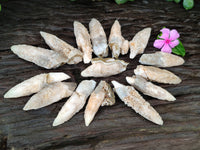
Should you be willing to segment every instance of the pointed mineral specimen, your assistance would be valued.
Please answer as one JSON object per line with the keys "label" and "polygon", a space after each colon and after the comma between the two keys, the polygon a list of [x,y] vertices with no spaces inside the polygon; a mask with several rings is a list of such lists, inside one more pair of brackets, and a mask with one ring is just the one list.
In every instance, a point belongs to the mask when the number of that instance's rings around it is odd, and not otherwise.
{"label": "pointed mineral specimen", "polygon": [[96,56],[101,57],[107,57],[108,55],[108,48],[106,35],[104,30],[101,24],[97,19],[94,18],[90,21],[89,25],[90,35],[93,47],[93,50]]}
{"label": "pointed mineral specimen", "polygon": [[171,54],[163,52],[155,52],[157,53],[149,54],[143,54],[140,58],[139,62],[142,64],[151,65],[159,67],[169,67],[182,65],[184,63],[184,59],[178,56]]}
{"label": "pointed mineral specimen", "polygon": [[4,98],[15,98],[25,96],[32,95],[30,94],[36,93],[42,89],[46,84],[48,84],[56,82],[65,80],[71,78],[66,74],[61,72],[58,72],[54,73],[50,73],[40,74],[35,76],[20,83],[15,86],[8,91],[4,96]]}
{"label": "pointed mineral specimen", "polygon": [[54,35],[52,35],[52,34],[40,31],[41,36],[43,37],[47,45],[53,50],[60,53],[62,55],[66,58],[66,62],[69,64],[76,64],[82,61],[82,52],[79,50],[70,45],[64,41],[60,39]]}
{"label": "pointed mineral specimen", "polygon": [[83,80],[78,86],[75,92],[74,91],[71,97],[70,97],[61,109],[58,114],[53,123],[53,126],[57,126],[67,121],[73,117],[71,116],[73,116],[82,109],[86,102],[86,100],[90,94],[91,94],[94,89],[96,85],[96,82],[93,80]]}
{"label": "pointed mineral specimen", "polygon": [[133,76],[131,77],[126,77],[127,82],[131,85],[133,85],[136,89],[140,91],[144,94],[161,100],[175,101],[177,99],[166,90],[161,87],[156,85],[152,83],[147,81],[147,80],[140,76]]}
{"label": "pointed mineral specimen", "polygon": [[112,58],[108,58],[104,59],[100,58],[96,58],[92,60],[92,65],[91,65],[81,72],[81,76],[86,77],[92,77],[90,76],[97,77],[107,77],[109,76],[118,74],[126,70],[126,68],[128,64],[129,63],[127,63],[122,60],[116,60]]}
{"label": "pointed mineral specimen", "polygon": [[148,41],[150,37],[151,32],[151,28],[146,28],[142,30],[137,33],[130,42],[129,45],[130,43],[130,59],[136,58],[134,57],[138,54],[142,54],[143,53],[145,48],[146,48]]}
{"label": "pointed mineral specimen", "polygon": [[56,68],[60,66],[61,65],[66,63],[66,58],[61,55],[57,52],[50,50],[38,47],[36,47],[28,45],[22,44],[24,45],[15,45],[11,47],[11,50],[19,57],[27,61],[28,61],[32,62],[41,67],[43,67],[47,69]]}
{"label": "pointed mineral specimen", "polygon": [[147,79],[153,81],[160,83],[173,84],[179,84],[181,81],[181,79],[177,76],[171,72],[167,70],[158,68],[157,67],[149,66],[138,65],[136,69],[134,71],[135,74],[138,75],[142,76],[142,77]]}
{"label": "pointed mineral specimen", "polygon": [[110,35],[109,38],[109,46],[112,51],[112,57],[117,58],[118,58],[120,54],[120,50],[122,45],[122,38],[121,31],[121,27],[118,21],[119,20],[115,20],[115,21],[111,29]]}
{"label": "pointed mineral specimen", "polygon": [[23,109],[23,110],[27,111],[26,110],[38,109],[47,106],[60,100],[67,97],[71,96],[73,92],[76,87],[76,83],[72,82],[57,82],[55,83],[49,84],[36,94],[32,96],[28,102],[26,104]]}
{"label": "pointed mineral specimen", "polygon": [[91,122],[93,119],[99,108],[102,104],[104,102],[106,104],[110,104],[109,102],[113,103],[113,100],[115,103],[115,99],[113,91],[110,90],[111,88],[109,84],[104,81],[101,81],[93,92],[90,97],[87,105],[85,110],[84,117],[85,121],[85,125],[88,126]]}
{"label": "pointed mineral specimen", "polygon": [[131,86],[126,86],[119,83],[115,81],[112,81],[112,83],[114,86],[114,90],[122,101],[128,106],[132,108],[137,113],[138,113],[145,118],[159,125],[163,125],[163,121],[159,114],[156,111],[148,102],[144,100],[142,96]]}
{"label": "pointed mineral specimen", "polygon": [[74,21],[74,33],[76,38],[76,42],[78,47],[83,53],[83,59],[84,63],[89,63],[91,61],[92,57],[92,52],[93,52],[91,43],[90,38],[90,36],[87,29],[84,25],[77,21]]}

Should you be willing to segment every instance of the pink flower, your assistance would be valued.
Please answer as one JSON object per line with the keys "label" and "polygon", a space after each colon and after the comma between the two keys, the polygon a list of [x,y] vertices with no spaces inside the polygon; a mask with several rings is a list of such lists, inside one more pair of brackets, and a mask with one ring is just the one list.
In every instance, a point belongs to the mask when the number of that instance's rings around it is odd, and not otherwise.
{"label": "pink flower", "polygon": [[179,43],[178,39],[180,35],[179,34],[177,31],[177,30],[174,29],[170,31],[168,28],[164,28],[160,30],[162,33],[163,34],[159,37],[160,39],[155,40],[153,46],[156,48],[161,49],[162,52],[170,53],[172,52],[172,48],[173,48],[179,44]]}

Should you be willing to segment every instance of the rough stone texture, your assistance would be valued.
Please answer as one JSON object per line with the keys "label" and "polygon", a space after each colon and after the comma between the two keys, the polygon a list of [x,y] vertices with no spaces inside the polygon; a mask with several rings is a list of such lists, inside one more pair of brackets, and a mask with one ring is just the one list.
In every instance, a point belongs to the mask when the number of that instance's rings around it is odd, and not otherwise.
{"label": "rough stone texture", "polygon": [[[2,8],[0,15],[0,90],[0,137],[1,141],[0,145],[0,149],[34,149],[44,150],[59,149],[75,150],[79,149],[83,150],[94,149],[98,150],[125,149],[145,150],[154,149],[170,150],[185,149],[190,150],[199,149],[200,145],[200,64],[200,12],[200,2],[196,0],[194,9],[188,11],[184,10],[180,4],[158,0],[139,0],[122,5],[116,5],[114,1],[100,2],[91,2],[85,1],[71,2],[67,0],[31,0],[27,1],[23,0],[10,0],[1,2]],[[80,72],[88,66],[82,63],[75,65],[64,65],[57,69],[53,70],[47,70],[19,58],[10,51],[10,46],[16,44],[28,44],[48,48],[38,32],[41,31],[52,33],[76,47],[75,39],[73,31],[73,21],[78,20],[88,27],[89,20],[95,16],[102,23],[108,37],[112,25],[115,19],[119,19],[119,21],[122,26],[122,34],[126,39],[131,40],[136,32],[146,27],[152,27],[152,35],[144,53],[151,53],[156,51],[152,45],[160,29],[164,26],[177,29],[181,35],[181,39],[186,49],[185,64],[181,66],[166,68],[179,76],[184,81],[178,85],[168,85],[158,84],[171,92],[178,99],[174,102],[168,102],[156,100],[143,95],[146,100],[159,112],[164,121],[164,126],[159,126],[154,124],[141,117],[121,102],[117,96],[116,101],[116,105],[109,107],[101,107],[89,127],[85,127],[83,116],[84,108],[69,121],[58,127],[51,127],[52,123],[58,112],[67,99],[39,110],[25,112],[21,110],[30,97],[26,97],[15,99],[3,99],[3,94],[9,89],[22,81],[40,73],[45,73],[55,71],[62,71],[72,76],[71,81],[78,83],[84,79],[92,79],[80,77]],[[110,83],[111,80],[116,80],[127,85],[125,77],[133,75],[133,71],[138,63],[139,55],[134,60],[130,60],[127,54],[118,58],[130,62],[126,71],[118,75],[105,78],[95,78],[96,82],[104,79]]]}

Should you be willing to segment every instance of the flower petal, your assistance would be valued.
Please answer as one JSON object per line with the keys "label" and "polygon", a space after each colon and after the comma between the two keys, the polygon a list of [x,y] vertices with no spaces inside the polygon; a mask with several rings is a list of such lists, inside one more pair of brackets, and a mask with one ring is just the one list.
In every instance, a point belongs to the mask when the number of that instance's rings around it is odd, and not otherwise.
{"label": "flower petal", "polygon": [[161,49],[163,46],[165,42],[164,40],[158,39],[159,40],[155,40],[153,46],[156,48]]}
{"label": "flower petal", "polygon": [[172,50],[169,45],[170,44],[164,44],[163,48],[161,50],[162,52],[171,53],[172,51]]}
{"label": "flower petal", "polygon": [[175,40],[180,37],[180,36],[176,29],[174,29],[170,31],[170,38],[169,39],[173,41],[174,40]]}
{"label": "flower petal", "polygon": [[179,41],[177,40],[173,40],[175,41],[171,41],[169,44],[171,48],[173,48],[179,44]]}
{"label": "flower petal", "polygon": [[162,33],[162,35],[158,38],[164,39],[168,39],[169,38],[170,30],[168,28],[164,28],[160,30]]}

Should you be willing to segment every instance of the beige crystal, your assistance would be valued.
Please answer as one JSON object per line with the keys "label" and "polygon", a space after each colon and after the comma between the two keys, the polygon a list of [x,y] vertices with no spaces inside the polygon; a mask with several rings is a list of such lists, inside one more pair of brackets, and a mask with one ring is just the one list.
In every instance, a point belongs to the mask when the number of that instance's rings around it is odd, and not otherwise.
{"label": "beige crystal", "polygon": [[39,66],[47,69],[56,68],[60,66],[61,65],[66,63],[66,58],[62,55],[61,55],[57,52],[50,50],[38,47],[36,47],[28,45],[23,44],[21,45],[13,45],[11,48],[12,51],[19,57],[27,61],[33,62],[34,63]]}
{"label": "beige crystal", "polygon": [[55,82],[57,83],[53,83],[46,86],[40,91],[36,94],[32,96],[28,102],[26,104],[23,109],[23,110],[28,111],[26,110],[38,109],[47,106],[60,100],[67,97],[71,96],[73,92],[76,87],[76,83],[72,82]]}
{"label": "beige crystal", "polygon": [[121,84],[116,81],[112,81],[112,83],[114,86],[114,90],[122,101],[128,106],[132,108],[135,112],[140,114],[142,116],[148,120],[153,122],[159,125],[163,125],[163,121],[162,119],[156,110],[146,101],[143,98],[132,86],[126,86]]}
{"label": "beige crystal", "polygon": [[134,71],[135,74],[138,75],[142,76],[142,77],[152,81],[160,83],[173,84],[179,84],[181,81],[181,79],[177,76],[171,72],[167,70],[158,68],[157,67],[149,66],[138,65],[136,69]]}
{"label": "beige crystal", "polygon": [[170,67],[182,65],[184,63],[184,59],[180,57],[169,53],[161,52],[155,52],[157,53],[147,54],[143,54],[140,58],[139,62],[142,64],[151,65],[159,67]]}
{"label": "beige crystal", "polygon": [[142,30],[137,33],[129,43],[130,45],[130,57],[129,55],[130,59],[136,58],[134,57],[138,54],[142,54],[144,51],[147,45],[148,41],[150,37],[151,32],[151,28],[146,28]]}
{"label": "beige crystal", "polygon": [[83,80],[78,86],[76,90],[74,91],[72,95],[63,106],[59,112],[53,123],[53,126],[57,126],[67,121],[72,118],[75,114],[81,110],[85,104],[88,97],[93,91],[96,85],[96,82],[93,80]]}
{"label": "beige crystal", "polygon": [[111,101],[111,103],[115,102],[115,99],[113,91],[110,90],[111,88],[109,84],[104,81],[100,81],[100,82],[91,95],[88,101],[88,103],[85,110],[84,114],[85,124],[87,127],[90,124],[93,119],[99,108],[102,104],[104,102],[105,104],[103,105],[108,104],[110,104]]}
{"label": "beige crystal", "polygon": [[76,38],[76,42],[78,47],[83,53],[83,59],[84,63],[89,63],[91,61],[92,57],[92,53],[93,51],[90,39],[90,36],[87,29],[84,25],[77,21],[74,21],[74,33]]}
{"label": "beige crystal", "polygon": [[119,57],[121,49],[122,43],[123,42],[122,39],[121,30],[121,26],[118,21],[119,20],[115,20],[114,24],[113,24],[110,32],[109,41],[109,46],[112,52],[112,57],[117,58]]}
{"label": "beige crystal", "polygon": [[52,34],[41,31],[40,32],[41,36],[43,37],[47,45],[53,50],[60,53],[61,55],[65,57],[67,65],[68,64],[76,64],[82,61],[82,55],[83,55],[81,51],[75,48],[64,41],[60,39],[56,36]]}
{"label": "beige crystal", "polygon": [[177,99],[166,90],[161,87],[154,84],[150,82],[149,82],[144,78],[140,76],[133,76],[131,77],[126,77],[126,81],[131,85],[133,85],[136,89],[140,91],[144,94],[161,100],[175,101]]}
{"label": "beige crystal", "polygon": [[50,73],[46,73],[37,75],[18,84],[9,90],[4,96],[4,98],[15,98],[25,96],[32,95],[30,94],[36,93],[41,90],[44,86],[48,84],[65,80],[70,78],[71,77],[66,74],[61,72],[57,72],[53,73],[54,72]]}
{"label": "beige crystal", "polygon": [[99,57],[107,57],[108,55],[108,51],[107,38],[104,30],[101,24],[97,19],[93,18],[92,19],[89,24],[90,35],[93,47],[94,54]]}
{"label": "beige crystal", "polygon": [[81,76],[86,77],[107,77],[109,76],[118,74],[126,70],[126,68],[128,64],[129,63],[127,63],[122,60],[116,60],[112,58],[108,58],[104,59],[100,58],[97,58],[92,60],[92,65],[91,65],[81,72]]}

